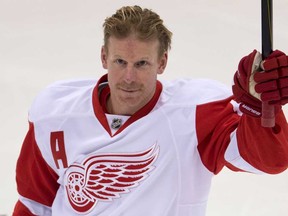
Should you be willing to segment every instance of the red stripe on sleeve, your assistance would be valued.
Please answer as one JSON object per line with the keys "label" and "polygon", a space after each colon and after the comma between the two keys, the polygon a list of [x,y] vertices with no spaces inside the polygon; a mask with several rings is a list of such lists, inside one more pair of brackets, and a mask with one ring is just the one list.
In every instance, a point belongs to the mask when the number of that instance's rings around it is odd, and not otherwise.
{"label": "red stripe on sleeve", "polygon": [[215,174],[219,173],[224,166],[225,165],[229,167],[234,170],[237,169],[226,162],[224,158],[224,155],[230,141],[230,137],[231,133],[235,130],[238,124],[240,117],[233,111],[233,107],[230,102],[232,98],[227,98],[227,99],[204,104],[197,106],[196,115],[196,128],[198,143],[198,149],[202,162],[208,170]]}
{"label": "red stripe on sleeve", "polygon": [[18,201],[15,206],[14,211],[12,216],[34,216],[36,215],[32,214],[26,206],[21,203],[23,202]]}
{"label": "red stripe on sleeve", "polygon": [[57,182],[58,176],[46,162],[42,156],[35,139],[34,131],[34,127],[33,123],[29,123],[29,130],[24,140],[20,154],[17,162],[16,173],[16,178],[18,193],[24,197],[47,206],[51,206],[56,195],[59,185]]}

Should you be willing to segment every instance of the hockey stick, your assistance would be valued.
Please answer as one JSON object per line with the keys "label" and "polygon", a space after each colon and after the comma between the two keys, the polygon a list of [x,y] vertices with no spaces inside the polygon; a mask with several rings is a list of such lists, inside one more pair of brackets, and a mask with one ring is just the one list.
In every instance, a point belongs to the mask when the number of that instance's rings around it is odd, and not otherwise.
{"label": "hockey stick", "polygon": [[[264,59],[272,52],[273,46],[273,26],[272,19],[273,15],[272,12],[273,8],[272,0],[261,0],[261,4],[262,28],[262,58]],[[275,125],[275,121],[274,106],[270,105],[266,102],[262,102],[262,110],[261,125],[264,127],[274,127]]]}

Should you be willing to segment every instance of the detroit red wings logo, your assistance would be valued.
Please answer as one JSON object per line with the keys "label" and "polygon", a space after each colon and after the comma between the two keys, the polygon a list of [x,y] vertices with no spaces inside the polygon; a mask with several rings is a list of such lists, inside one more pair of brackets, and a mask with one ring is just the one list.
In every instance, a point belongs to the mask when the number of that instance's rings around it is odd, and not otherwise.
{"label": "detroit red wings logo", "polygon": [[153,163],[157,158],[159,151],[159,147],[155,145],[145,151],[136,153],[126,154],[113,154],[93,155],[80,164],[72,164],[67,170],[65,174],[65,186],[69,202],[71,206],[77,213],[82,214],[92,211],[99,201],[111,201],[116,198],[119,198],[122,194],[130,192],[130,189],[137,186],[147,177],[149,172],[154,168]]}

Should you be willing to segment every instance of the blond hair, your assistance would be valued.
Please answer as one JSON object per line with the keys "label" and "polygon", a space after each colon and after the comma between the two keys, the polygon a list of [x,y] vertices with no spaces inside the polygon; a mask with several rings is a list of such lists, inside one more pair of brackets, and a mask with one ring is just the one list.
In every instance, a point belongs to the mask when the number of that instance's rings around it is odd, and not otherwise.
{"label": "blond hair", "polygon": [[162,56],[164,52],[168,51],[171,47],[171,43],[172,33],[164,26],[163,21],[158,14],[149,9],[143,9],[139,6],[125,6],[117,10],[111,17],[107,17],[103,25],[104,31],[104,46],[107,51],[108,41],[111,36],[118,38],[125,38],[133,34],[140,40],[147,41],[151,40],[158,39],[160,43],[159,52],[159,56]]}

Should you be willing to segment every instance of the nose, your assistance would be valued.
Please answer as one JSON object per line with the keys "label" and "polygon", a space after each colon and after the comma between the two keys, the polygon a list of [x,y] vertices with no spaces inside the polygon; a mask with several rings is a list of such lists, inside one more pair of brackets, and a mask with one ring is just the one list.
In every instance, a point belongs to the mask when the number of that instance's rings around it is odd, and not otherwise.
{"label": "nose", "polygon": [[131,83],[135,81],[136,79],[136,70],[134,66],[132,65],[127,65],[127,67],[126,67],[124,76],[125,80],[127,83]]}

